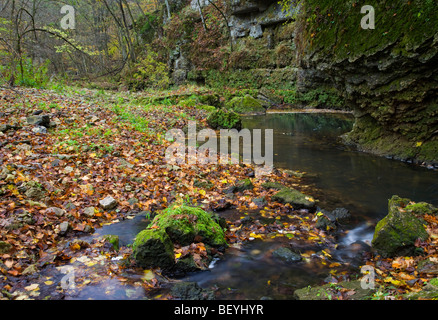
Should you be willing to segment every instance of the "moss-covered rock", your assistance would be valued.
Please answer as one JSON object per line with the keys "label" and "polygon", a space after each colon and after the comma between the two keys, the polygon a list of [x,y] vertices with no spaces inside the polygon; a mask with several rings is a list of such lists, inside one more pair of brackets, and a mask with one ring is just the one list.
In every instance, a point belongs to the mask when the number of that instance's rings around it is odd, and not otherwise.
{"label": "moss-covered rock", "polygon": [[119,238],[119,236],[115,235],[104,235],[103,238],[109,243],[113,246],[114,250],[118,251],[120,247]]}
{"label": "moss-covered rock", "polygon": [[142,231],[137,235],[133,245],[133,255],[136,262],[139,266],[144,268],[159,267],[165,270],[173,267],[175,263],[173,242],[164,230],[147,229]]}
{"label": "moss-covered rock", "polygon": [[312,197],[310,197],[294,189],[288,188],[283,188],[278,192],[274,195],[273,195],[271,199],[278,202],[286,204],[287,203],[292,205],[295,209],[299,209],[303,208],[308,209],[313,209],[315,206],[315,202]]}
{"label": "moss-covered rock", "polygon": [[263,103],[260,100],[256,99],[249,95],[245,95],[244,97],[236,97],[232,99],[225,104],[225,108],[229,110],[233,110],[235,112],[241,114],[265,114],[266,110]]}
{"label": "moss-covered rock", "polygon": [[210,127],[214,129],[235,129],[240,130],[242,126],[241,118],[236,112],[219,109],[211,113],[207,118],[207,122]]}
{"label": "moss-covered rock", "polygon": [[372,247],[380,254],[384,257],[391,257],[407,255],[413,255],[418,253],[415,246],[415,241],[418,239],[425,240],[429,237],[423,225],[424,221],[405,209],[406,205],[410,202],[409,199],[394,196],[389,200],[388,209],[388,215],[386,216],[377,224],[372,242]]}
{"label": "moss-covered rock", "polygon": [[4,254],[9,252],[12,248],[12,245],[9,243],[4,241],[0,241],[0,254]]}
{"label": "moss-covered rock", "polygon": [[418,215],[422,216],[427,214],[430,215],[437,215],[438,213],[438,208],[437,208],[430,204],[425,202],[418,202],[420,203],[410,204],[405,207],[405,210],[414,214],[414,215]]}
{"label": "moss-covered rock", "polygon": [[437,278],[434,278],[421,289],[423,290],[416,292],[410,292],[405,294],[404,297],[409,300],[437,300],[438,298],[438,287]]}
{"label": "moss-covered rock", "polygon": [[353,281],[348,281],[342,282],[335,284],[327,284],[322,286],[318,286],[312,287],[310,286],[296,290],[295,289],[294,295],[297,300],[330,300],[335,299],[337,292],[342,291],[350,291],[351,295],[349,296],[351,300],[364,300],[370,297],[374,293],[374,289],[363,289],[361,285],[361,281],[357,280]]}
{"label": "moss-covered rock", "polygon": [[200,208],[187,206],[188,205],[173,205],[157,215],[151,223],[151,227],[158,228],[165,231],[173,242],[178,243],[181,245],[188,245],[192,243],[196,240],[215,247],[223,247],[227,246],[223,229],[213,220],[212,216]]}

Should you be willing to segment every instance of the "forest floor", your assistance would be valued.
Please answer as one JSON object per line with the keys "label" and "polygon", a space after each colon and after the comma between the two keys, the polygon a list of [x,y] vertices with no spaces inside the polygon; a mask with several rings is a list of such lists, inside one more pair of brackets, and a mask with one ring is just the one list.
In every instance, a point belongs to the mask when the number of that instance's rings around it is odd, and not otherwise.
{"label": "forest floor", "polygon": [[[59,86],[56,90],[24,89],[0,89],[0,299],[65,299],[70,287],[65,287],[66,264],[79,266],[75,273],[75,290],[81,290],[91,284],[102,283],[113,278],[130,285],[153,291],[167,281],[157,270],[146,270],[142,278],[132,280],[124,276],[127,270],[137,268],[130,258],[132,249],[126,245],[115,251],[106,238],[97,238],[90,242],[79,240],[83,234],[92,234],[103,226],[134,218],[138,214],[150,217],[176,201],[182,200],[211,211],[233,208],[235,216],[227,221],[227,242],[232,245],[269,237],[282,237],[322,244],[334,248],[335,240],[331,233],[315,228],[318,213],[305,210],[294,210],[291,206],[272,201],[271,196],[277,191],[262,187],[263,182],[277,182],[310,195],[311,187],[304,184],[301,175],[275,169],[271,174],[255,178],[253,165],[168,165],[164,154],[170,142],[165,140],[165,133],[172,128],[184,128],[189,120],[196,121],[202,127],[206,127],[207,111],[196,106],[180,106],[173,98],[155,100],[157,93],[135,94],[124,92],[111,92]],[[381,283],[394,286],[386,291],[386,295],[420,288],[428,280],[420,277],[410,285],[400,279],[395,269],[388,281],[391,263],[387,261],[383,265],[387,270],[383,273]],[[185,87],[164,93],[169,97],[175,97],[208,94],[207,88]],[[254,188],[229,195],[226,191],[237,182],[248,178],[252,181]],[[337,268],[343,268],[327,250],[317,256],[322,263],[331,265],[335,277]],[[48,130],[29,123],[32,115],[49,117]],[[413,280],[415,270],[407,271],[411,266],[404,260],[394,267],[402,269],[405,280]],[[244,223],[252,212],[256,212],[269,220],[269,224],[254,220]],[[111,196],[118,205],[108,209],[99,201]],[[343,299],[349,299],[349,291],[341,290],[333,296]],[[315,256],[315,252],[304,252],[303,256],[309,258]],[[170,294],[159,299],[172,299]],[[262,198],[266,201],[253,201]]]}

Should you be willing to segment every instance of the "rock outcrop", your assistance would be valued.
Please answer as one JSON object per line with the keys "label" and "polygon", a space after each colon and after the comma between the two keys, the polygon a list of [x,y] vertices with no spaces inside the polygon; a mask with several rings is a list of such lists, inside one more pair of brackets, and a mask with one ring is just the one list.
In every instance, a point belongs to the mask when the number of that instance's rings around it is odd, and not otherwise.
{"label": "rock outcrop", "polygon": [[346,142],[356,146],[361,150],[398,159],[438,164],[438,8],[435,3],[427,0],[401,1],[390,1],[375,0],[365,3],[374,7],[376,20],[374,29],[362,29],[361,22],[365,15],[361,13],[361,5],[356,2],[306,0],[305,4],[306,12],[301,21],[303,32],[296,41],[301,51],[301,69],[297,78],[299,90],[309,90],[317,86],[330,86],[338,88],[343,94],[350,108],[354,110],[356,121],[353,131],[343,137]]}

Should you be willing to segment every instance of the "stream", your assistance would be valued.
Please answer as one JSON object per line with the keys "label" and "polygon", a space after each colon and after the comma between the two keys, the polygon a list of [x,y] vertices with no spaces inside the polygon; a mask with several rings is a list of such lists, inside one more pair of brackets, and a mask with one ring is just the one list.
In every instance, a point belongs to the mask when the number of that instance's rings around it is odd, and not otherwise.
{"label": "stream", "polygon": [[[340,248],[334,257],[336,261],[353,262],[358,250],[364,249],[355,245],[358,241],[371,242],[375,224],[386,215],[388,199],[395,194],[417,201],[425,201],[438,206],[438,172],[433,170],[350,150],[339,142],[338,136],[351,130],[353,123],[352,115],[339,113],[276,113],[262,116],[247,116],[243,122],[243,127],[250,129],[274,129],[274,167],[304,172],[304,181],[315,188],[314,197],[318,199],[322,208],[330,210],[341,207],[348,209],[352,215],[352,223],[346,227],[348,232],[339,240]],[[287,237],[277,237],[273,239],[263,240],[256,239],[242,245],[229,247],[221,259],[211,264],[209,270],[189,275],[179,280],[196,282],[203,288],[215,288],[217,299],[291,299],[294,290],[311,285],[320,285],[330,274],[330,267],[312,259],[297,263],[286,263],[275,258],[272,253],[275,249],[291,243]],[[67,296],[66,299],[138,299],[159,297],[159,292],[151,296],[140,288],[129,288],[114,278],[102,284],[89,285],[73,296]],[[107,234],[119,235],[121,245],[132,243],[136,234],[146,227],[147,222],[144,217],[138,216],[132,219],[104,227],[91,236],[87,240]],[[295,243],[300,252],[318,252],[321,248]],[[113,295],[103,294],[111,288]],[[130,275],[137,278],[141,275]]]}

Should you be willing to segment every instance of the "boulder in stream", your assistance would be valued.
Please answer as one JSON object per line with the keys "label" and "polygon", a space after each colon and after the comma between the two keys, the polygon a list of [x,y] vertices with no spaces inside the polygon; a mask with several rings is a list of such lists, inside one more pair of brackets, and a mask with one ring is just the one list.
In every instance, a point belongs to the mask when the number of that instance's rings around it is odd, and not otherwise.
{"label": "boulder in stream", "polygon": [[172,268],[175,262],[174,255],[173,244],[166,232],[163,230],[147,229],[140,232],[136,237],[133,248],[134,259],[139,266],[144,268],[157,267],[164,269]]}
{"label": "boulder in stream", "polygon": [[[412,208],[411,200],[397,196],[393,196],[389,201],[388,208],[388,214],[377,224],[372,242],[372,247],[380,254],[384,257],[409,256],[418,253],[418,248],[414,245],[417,239],[425,240],[429,237],[424,226],[424,222],[421,218],[421,211],[419,216]],[[409,205],[412,210],[405,210]]]}
{"label": "boulder in stream", "polygon": [[[206,262],[210,260],[210,248],[224,249],[227,245],[224,232],[222,228],[209,213],[198,207],[193,207],[186,205],[175,204],[157,214],[148,227],[137,235],[133,245],[133,256],[139,266],[145,268],[158,267],[164,270],[175,274],[179,274],[192,271],[203,270]],[[186,247],[189,253],[192,244],[196,248],[202,248],[203,252],[196,257],[186,253],[181,256],[175,262],[174,245],[179,248]],[[195,246],[199,243],[199,247]]]}

